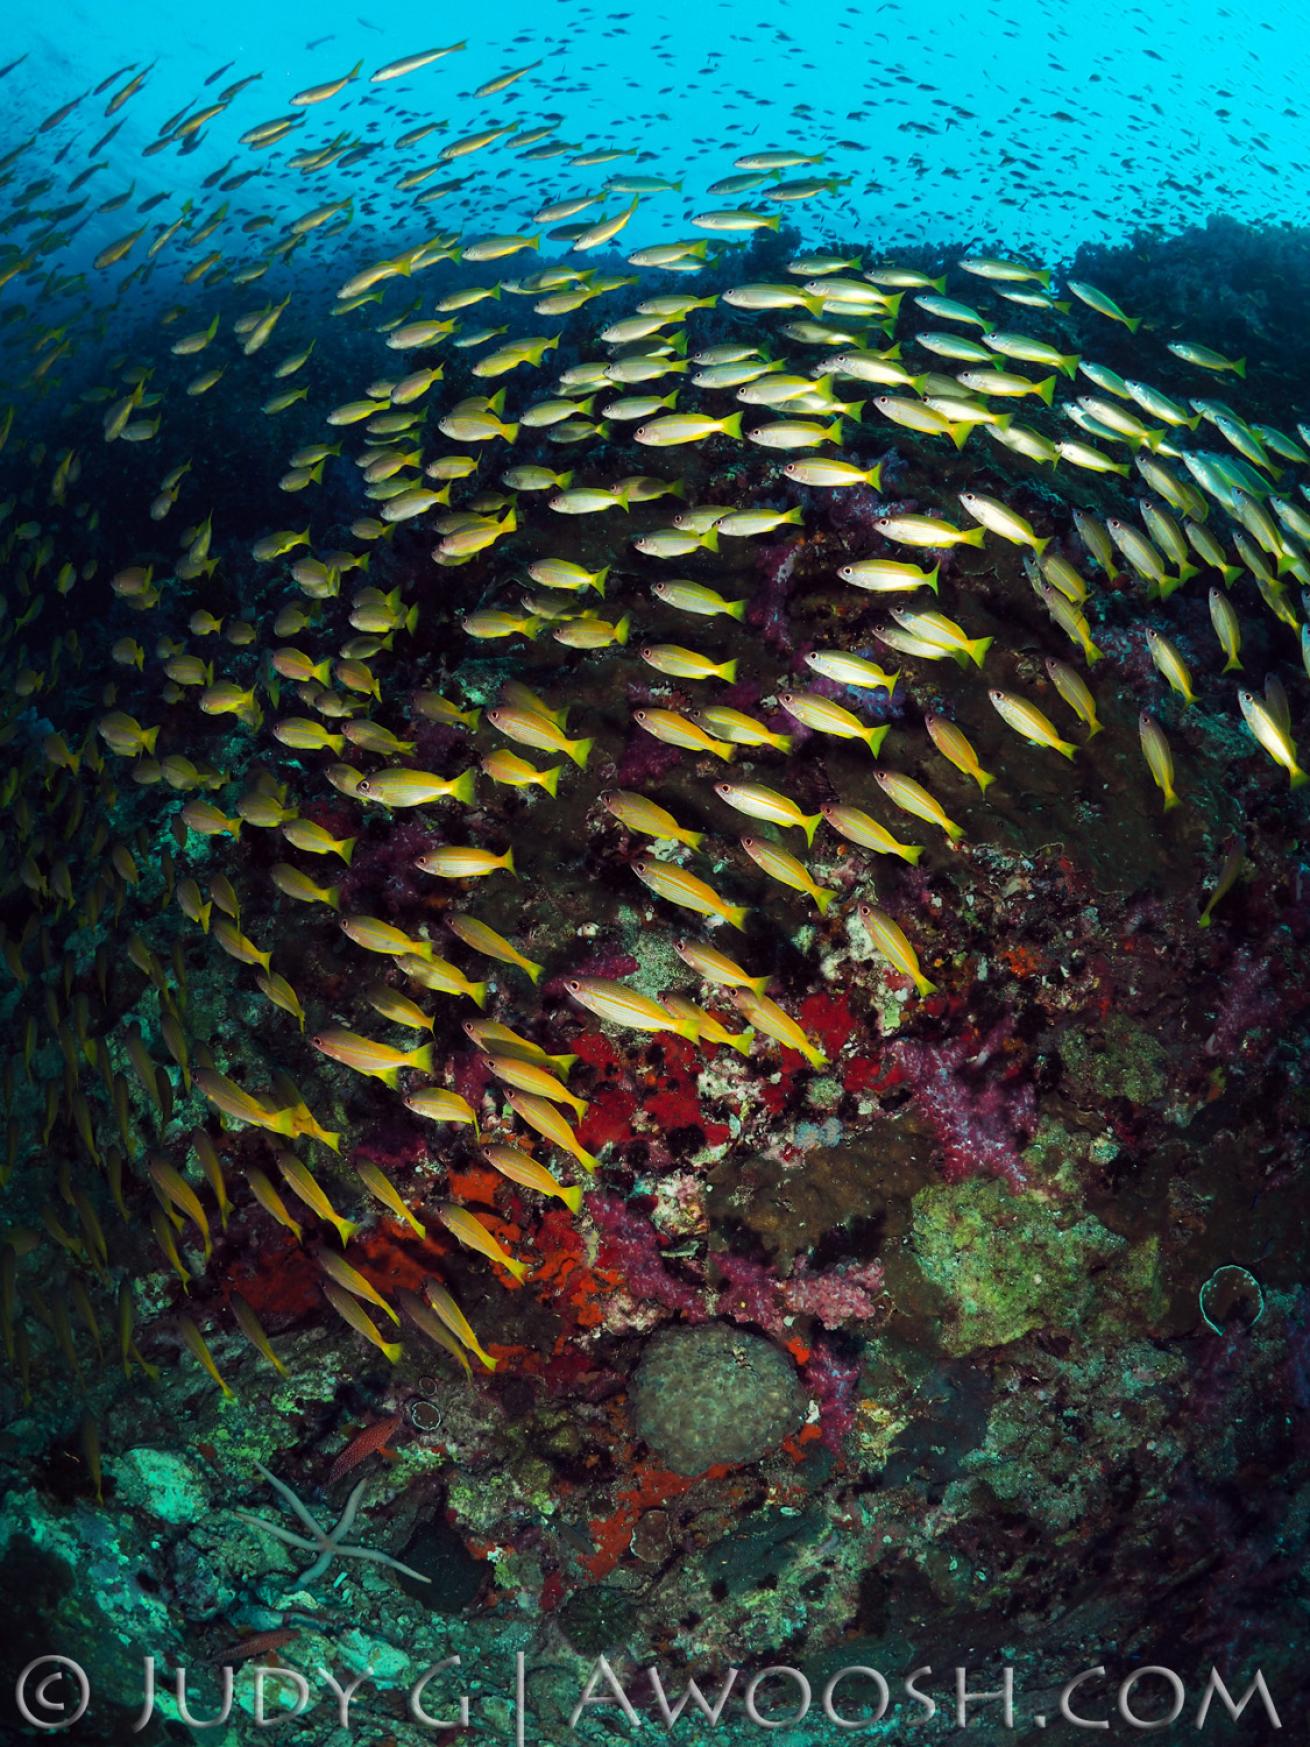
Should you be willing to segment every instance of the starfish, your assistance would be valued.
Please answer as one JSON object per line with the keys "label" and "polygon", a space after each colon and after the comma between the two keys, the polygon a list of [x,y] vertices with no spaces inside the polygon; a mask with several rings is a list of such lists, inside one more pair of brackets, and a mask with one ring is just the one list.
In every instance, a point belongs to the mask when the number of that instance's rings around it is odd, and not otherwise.
{"label": "starfish", "polygon": [[382,1551],[346,1542],[344,1538],[352,1529],[362,1495],[368,1483],[367,1477],[353,1488],[338,1520],[331,1530],[322,1529],[290,1486],[279,1480],[261,1463],[255,1462],[258,1472],[282,1498],[309,1534],[302,1535],[249,1512],[238,1510],[231,1513],[250,1526],[298,1550],[318,1555],[312,1564],[293,1581],[293,1587],[302,1587],[324,1574],[335,1558],[350,1558],[383,1564],[416,1581],[427,1582],[431,1579]]}

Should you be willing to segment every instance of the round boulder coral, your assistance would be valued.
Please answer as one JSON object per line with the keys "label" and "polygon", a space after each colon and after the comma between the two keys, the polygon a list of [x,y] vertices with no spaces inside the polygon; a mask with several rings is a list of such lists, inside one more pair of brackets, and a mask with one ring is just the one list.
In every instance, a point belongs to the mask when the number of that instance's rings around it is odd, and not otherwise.
{"label": "round boulder coral", "polygon": [[674,1471],[686,1475],[699,1474],[712,1465],[754,1462],[800,1425],[806,1403],[794,1364],[785,1353],[764,1338],[721,1323],[662,1332],[649,1341],[632,1380],[631,1397],[635,1428],[654,1453]]}

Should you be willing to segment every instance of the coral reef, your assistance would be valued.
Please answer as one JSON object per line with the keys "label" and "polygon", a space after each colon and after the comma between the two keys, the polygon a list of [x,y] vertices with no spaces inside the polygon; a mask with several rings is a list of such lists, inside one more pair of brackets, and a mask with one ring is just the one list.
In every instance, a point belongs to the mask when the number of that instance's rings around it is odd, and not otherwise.
{"label": "coral reef", "polygon": [[797,1428],[803,1415],[803,1399],[793,1361],[778,1348],[758,1336],[714,1323],[695,1328],[667,1329],[650,1339],[628,1386],[635,1428],[654,1454],[677,1473],[695,1477],[713,1466],[756,1462]]}

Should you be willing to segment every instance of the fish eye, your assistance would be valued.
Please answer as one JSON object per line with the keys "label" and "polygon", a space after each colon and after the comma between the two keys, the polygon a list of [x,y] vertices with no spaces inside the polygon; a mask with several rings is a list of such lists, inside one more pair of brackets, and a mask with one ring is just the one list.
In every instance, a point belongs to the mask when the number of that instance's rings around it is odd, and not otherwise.
{"label": "fish eye", "polygon": [[571,993],[575,993],[580,989],[581,985],[577,979],[567,979],[565,985],[566,989]]}

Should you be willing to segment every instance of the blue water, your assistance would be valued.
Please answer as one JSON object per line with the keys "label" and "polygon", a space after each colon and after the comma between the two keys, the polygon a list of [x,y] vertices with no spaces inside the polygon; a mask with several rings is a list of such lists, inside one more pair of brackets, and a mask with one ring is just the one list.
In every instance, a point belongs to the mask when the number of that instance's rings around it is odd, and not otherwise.
{"label": "blue water", "polygon": [[[88,198],[69,243],[48,264],[74,271],[137,223],[167,224],[190,195],[203,216],[224,197],[200,184],[224,165],[261,172],[236,192],[217,241],[235,264],[258,250],[240,226],[263,211],[280,223],[326,200],[357,197],[347,238],[318,239],[302,257],[443,230],[529,230],[540,205],[603,186],[607,174],[628,170],[683,179],[683,190],[644,198],[622,241],[633,245],[685,235],[690,215],[718,202],[704,191],[750,148],[793,146],[825,155],[820,172],[851,178],[841,190],[784,208],[809,241],[861,238],[871,248],[980,243],[1062,260],[1088,239],[1117,244],[1145,225],[1171,231],[1220,213],[1251,221],[1302,222],[1308,184],[1301,85],[1310,24],[1298,5],[1177,4],[1108,8],[1076,3],[927,6],[896,0],[864,6],[821,0],[607,7],[517,1],[482,10],[430,14],[402,6],[363,15],[356,0],[295,9],[235,0],[230,4],[164,11],[140,3],[32,9],[7,21],[4,57],[27,56],[0,84],[11,147],[59,107],[122,67],[156,63],[143,87],[117,114],[123,126],[99,155],[107,163],[78,192]],[[633,151],[610,168],[570,169],[566,157],[525,165],[504,141],[461,162],[468,187],[427,207],[394,185],[455,135],[508,121],[531,127],[558,117],[556,136],[586,150],[609,146]],[[104,108],[131,73],[38,137],[7,171],[9,197],[48,175],[57,183],[31,204],[54,208],[109,126]],[[254,152],[236,142],[246,128],[285,113],[294,92],[345,73],[361,58],[365,72],[272,149]],[[203,130],[196,150],[141,157],[167,120],[253,72],[262,76]],[[362,162],[306,175],[288,167],[289,158],[340,133],[380,146]],[[385,62],[465,35],[468,48],[395,83],[369,84],[367,75]],[[542,65],[500,94],[474,101],[480,83],[540,56]],[[449,126],[401,154],[394,140],[427,119]],[[38,224],[7,228],[6,251],[27,241]],[[132,188],[131,200],[108,216],[93,209]],[[135,209],[162,190],[170,196],[139,220]]]}

